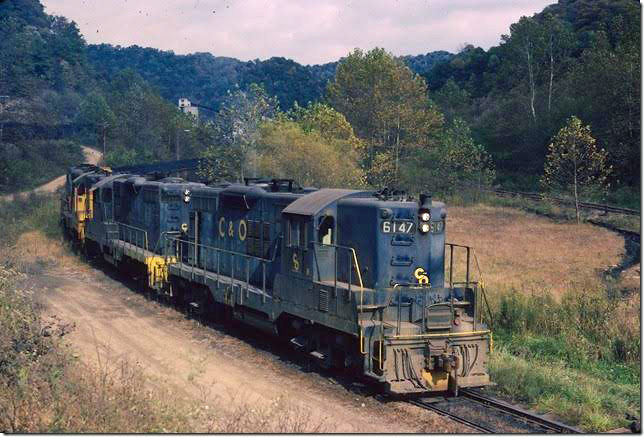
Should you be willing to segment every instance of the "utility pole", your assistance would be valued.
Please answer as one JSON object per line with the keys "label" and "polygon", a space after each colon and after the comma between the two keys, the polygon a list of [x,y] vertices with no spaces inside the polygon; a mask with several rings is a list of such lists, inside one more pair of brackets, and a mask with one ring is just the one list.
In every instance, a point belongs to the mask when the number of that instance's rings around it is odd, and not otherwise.
{"label": "utility pole", "polygon": [[102,130],[103,150],[103,160],[105,159],[106,153],[106,133],[107,127],[110,125],[106,122],[103,122],[102,126]]}
{"label": "utility pole", "polygon": [[3,141],[3,132],[4,120],[3,116],[4,110],[4,103],[2,102],[6,102],[9,98],[9,95],[0,95],[0,143],[4,142]]}
{"label": "utility pole", "polygon": [[[179,139],[180,131],[182,130],[178,129],[176,131],[175,152],[175,159],[178,160],[180,159],[180,154],[179,150],[180,143]],[[187,129],[183,129],[183,133],[184,132],[188,133],[192,131],[188,129]]]}

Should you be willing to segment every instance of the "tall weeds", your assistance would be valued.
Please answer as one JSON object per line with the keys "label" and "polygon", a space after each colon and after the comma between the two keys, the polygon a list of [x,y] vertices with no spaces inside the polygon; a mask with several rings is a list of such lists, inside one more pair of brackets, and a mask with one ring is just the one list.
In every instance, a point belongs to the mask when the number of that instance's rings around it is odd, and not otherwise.
{"label": "tall weeds", "polygon": [[604,431],[629,424],[625,414],[637,415],[640,408],[640,364],[639,295],[634,295],[627,299],[619,298],[600,284],[589,283],[584,286],[576,285],[556,301],[548,291],[527,295],[513,290],[493,297],[493,321],[497,348],[490,361],[490,372],[499,392],[556,414],[588,431]]}
{"label": "tall weeds", "polygon": [[635,303],[610,295],[605,288],[598,285],[589,284],[585,286],[576,285],[562,296],[560,301],[555,300],[547,290],[540,294],[527,295],[514,291],[498,296],[493,323],[499,335],[507,337],[510,342],[514,336],[523,339],[527,337],[543,338],[542,342],[557,342],[558,346],[555,355],[572,354],[579,360],[602,360],[620,364],[631,364],[639,362],[640,352],[639,318],[627,309]]}

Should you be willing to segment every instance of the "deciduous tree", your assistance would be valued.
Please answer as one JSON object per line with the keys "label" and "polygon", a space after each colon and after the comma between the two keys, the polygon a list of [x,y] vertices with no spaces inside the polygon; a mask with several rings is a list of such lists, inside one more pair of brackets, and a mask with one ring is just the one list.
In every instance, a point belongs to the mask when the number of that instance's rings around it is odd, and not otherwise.
{"label": "deciduous tree", "polygon": [[327,97],[331,105],[345,116],[354,128],[358,136],[366,141],[367,146],[363,161],[370,183],[377,183],[372,167],[377,155],[382,154],[392,161],[393,180],[398,183],[401,165],[410,156],[412,148],[427,146],[430,142],[431,135],[439,129],[442,123],[442,115],[432,106],[427,98],[427,89],[424,79],[412,72],[404,63],[382,49],[377,48],[365,53],[358,49],[351,53],[338,65],[334,80],[328,84]]}
{"label": "deciduous tree", "polygon": [[85,128],[89,128],[95,135],[96,140],[95,145],[103,148],[103,153],[106,154],[106,148],[107,136],[110,130],[114,129],[116,122],[116,117],[101,93],[93,92],[87,96],[81,105],[77,120]]}
{"label": "deciduous tree", "polygon": [[601,191],[607,189],[607,179],[612,169],[607,165],[607,155],[604,149],[599,148],[591,133],[590,126],[584,126],[579,118],[573,115],[554,137],[549,145],[544,172],[541,181],[543,189],[548,192],[562,192],[574,196],[577,224],[580,220],[579,207],[579,197],[584,193],[595,191]]}
{"label": "deciduous tree", "polygon": [[306,131],[296,122],[282,119],[277,121],[262,124],[258,147],[259,153],[259,169],[262,175],[283,178],[292,178],[305,186],[314,185],[324,187],[360,187],[364,185],[364,175],[360,168],[356,154],[348,154],[339,149],[334,141],[326,138],[317,130]]}
{"label": "deciduous tree", "polygon": [[229,178],[236,177],[239,181],[243,181],[246,169],[250,169],[251,173],[256,177],[256,165],[257,143],[260,133],[260,125],[276,116],[278,112],[278,104],[275,98],[270,98],[260,86],[252,84],[247,91],[238,90],[229,94],[215,118],[215,142],[209,146],[203,154],[201,169],[202,176],[209,178]]}
{"label": "deciduous tree", "polygon": [[353,127],[348,122],[345,116],[328,105],[323,103],[311,103],[306,107],[302,107],[296,104],[288,115],[299,124],[302,129],[306,132],[316,131],[327,140],[335,144],[340,151],[348,153],[354,158],[357,152],[363,151],[364,146],[364,142],[357,137],[354,133]]}
{"label": "deciduous tree", "polygon": [[417,190],[429,189],[446,193],[451,193],[464,188],[474,188],[478,191],[494,182],[496,174],[493,162],[487,150],[473,139],[470,128],[464,120],[456,118],[440,133],[437,145],[426,153],[418,154],[412,170],[408,173],[410,187],[415,185]]}

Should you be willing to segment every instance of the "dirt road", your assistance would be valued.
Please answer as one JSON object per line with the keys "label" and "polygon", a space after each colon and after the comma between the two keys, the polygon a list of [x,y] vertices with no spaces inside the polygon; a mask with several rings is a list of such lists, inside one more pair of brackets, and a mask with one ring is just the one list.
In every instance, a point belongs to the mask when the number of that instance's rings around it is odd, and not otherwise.
{"label": "dirt road", "polygon": [[242,404],[262,406],[279,399],[298,410],[306,412],[308,420],[325,431],[349,433],[360,432],[467,432],[466,428],[428,412],[400,402],[382,403],[370,395],[361,394],[354,384],[340,384],[331,377],[315,371],[307,371],[299,364],[274,349],[260,333],[248,334],[245,328],[229,330],[204,326],[169,307],[147,299],[105,273],[83,264],[73,258],[65,257],[66,261],[37,275],[30,275],[31,288],[36,290],[45,306],[45,314],[76,325],[68,338],[83,360],[96,361],[97,353],[114,360],[123,359],[142,366],[152,382],[166,388],[171,387],[177,398],[209,403],[224,409]]}
{"label": "dirt road", "polygon": [[[65,183],[65,175],[62,175],[44,184],[31,190],[0,196],[0,200],[12,200],[16,196],[20,196],[27,195],[32,192],[41,193],[50,193],[55,191]],[[88,147],[82,146],[83,153],[85,157],[85,162],[96,165],[100,160],[102,156],[102,153],[94,149]]]}

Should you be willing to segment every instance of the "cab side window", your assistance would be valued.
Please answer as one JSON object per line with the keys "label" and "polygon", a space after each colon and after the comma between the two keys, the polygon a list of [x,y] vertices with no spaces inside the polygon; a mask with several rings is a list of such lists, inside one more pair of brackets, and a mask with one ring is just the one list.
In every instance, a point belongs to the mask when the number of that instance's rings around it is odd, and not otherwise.
{"label": "cab side window", "polygon": [[298,247],[302,249],[307,249],[307,239],[306,224],[304,221],[294,220],[290,220],[288,223],[288,247]]}
{"label": "cab side window", "polygon": [[322,220],[319,228],[318,237],[318,242],[324,245],[332,245],[334,242],[334,221],[333,217],[327,216]]}
{"label": "cab side window", "polygon": [[299,224],[297,221],[291,220],[288,223],[289,237],[288,242],[288,246],[291,247],[297,247],[299,244]]}

